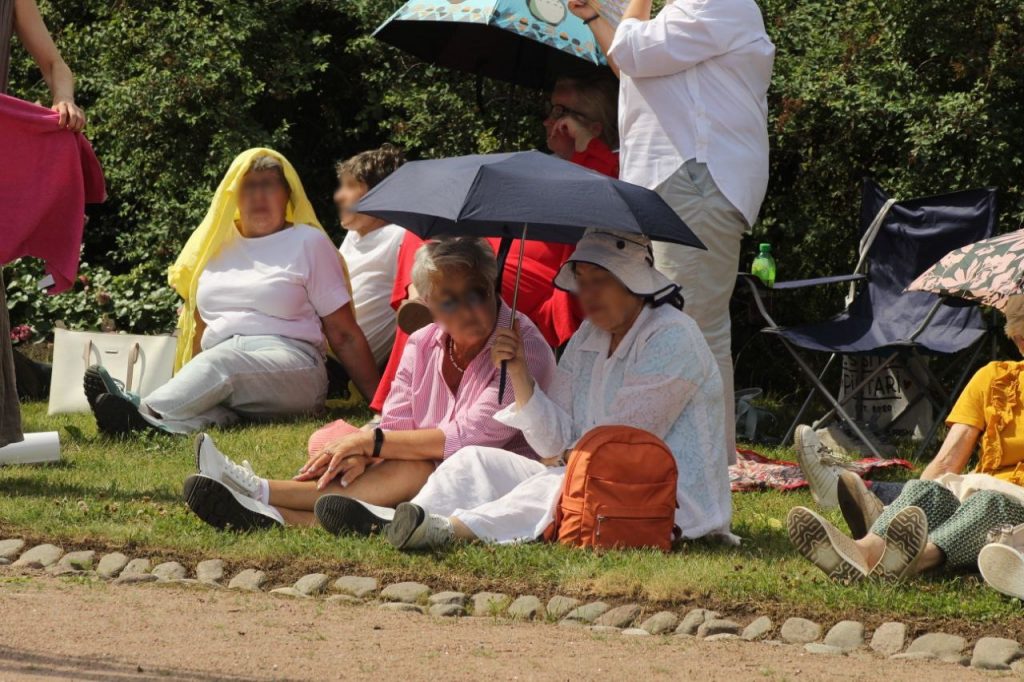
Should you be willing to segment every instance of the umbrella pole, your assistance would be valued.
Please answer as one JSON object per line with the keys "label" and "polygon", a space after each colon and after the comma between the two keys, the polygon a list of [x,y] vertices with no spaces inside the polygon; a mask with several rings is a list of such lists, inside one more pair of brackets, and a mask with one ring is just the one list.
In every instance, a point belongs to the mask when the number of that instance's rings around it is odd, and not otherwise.
{"label": "umbrella pole", "polygon": [[[527,231],[527,224],[524,223],[520,242],[516,276],[511,306],[512,312],[510,324],[510,328],[514,327],[517,308],[517,302],[523,265],[523,261]],[[507,361],[503,360],[502,363],[499,384],[499,404],[503,401],[507,379]]]}

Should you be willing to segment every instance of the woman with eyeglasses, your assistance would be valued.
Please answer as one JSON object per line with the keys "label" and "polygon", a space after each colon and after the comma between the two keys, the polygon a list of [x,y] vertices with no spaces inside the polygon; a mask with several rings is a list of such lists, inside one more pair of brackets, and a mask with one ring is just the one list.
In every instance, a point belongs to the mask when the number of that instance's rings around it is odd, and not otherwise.
{"label": "woman with eyeglasses", "polygon": [[[318,498],[333,493],[345,502],[358,498],[360,515],[343,514],[359,533],[368,534],[375,530],[374,509],[392,507],[415,496],[439,463],[461,448],[472,445],[500,447],[532,459],[536,457],[519,430],[496,421],[494,415],[513,400],[512,390],[498,400],[499,371],[489,359],[497,330],[511,327],[513,312],[495,295],[497,268],[493,252],[482,239],[458,238],[427,243],[417,254],[411,275],[436,320],[410,337],[378,427],[360,430],[339,421],[326,427],[313,437],[327,440],[323,448],[311,449],[309,460],[292,480],[268,480],[258,477],[246,463],[236,464],[217,450],[209,436],[197,437],[198,474],[185,480],[185,499],[190,508],[207,523],[221,529],[248,530],[285,524],[311,526],[319,520],[329,531],[337,532],[338,505],[325,509],[317,505]],[[555,369],[554,356],[536,327],[522,314],[514,315],[524,343],[526,362],[539,384],[546,386]]]}
{"label": "woman with eyeglasses", "polygon": [[[617,130],[617,82],[609,76],[585,79],[562,78],[557,81],[545,108],[543,121],[549,150],[561,158],[613,177],[618,177]],[[562,347],[580,326],[583,318],[578,305],[570,296],[552,286],[555,275],[572,252],[573,246],[527,240],[525,248],[517,309],[534,322],[551,347]],[[390,392],[408,334],[429,318],[429,309],[419,301],[407,265],[423,241],[413,233],[407,233],[399,251],[399,265],[392,296],[392,305],[399,311],[397,332],[391,356],[370,407],[379,414]],[[519,244],[514,240],[506,262],[502,293],[506,300],[511,300],[518,263]],[[490,242],[496,253],[501,240],[491,238]]]}
{"label": "woman with eyeglasses", "polygon": [[564,78],[557,81],[547,105],[543,124],[547,133],[547,145],[550,151],[564,160],[570,161],[613,177],[618,177],[618,155],[614,150],[618,148],[617,113],[617,83],[614,79],[601,77],[587,80]]}

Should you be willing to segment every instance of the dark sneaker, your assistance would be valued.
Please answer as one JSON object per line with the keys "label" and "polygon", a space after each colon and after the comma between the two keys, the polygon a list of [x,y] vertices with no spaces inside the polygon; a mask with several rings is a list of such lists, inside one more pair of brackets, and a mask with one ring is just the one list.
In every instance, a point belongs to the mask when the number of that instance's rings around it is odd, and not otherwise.
{"label": "dark sneaker", "polygon": [[448,518],[432,514],[427,514],[423,508],[411,503],[402,503],[396,508],[394,518],[385,531],[387,540],[397,549],[408,551],[423,550],[440,550],[451,544],[454,539],[454,530]]}
{"label": "dark sneaker", "polygon": [[351,498],[336,494],[321,496],[315,503],[314,514],[323,528],[334,535],[339,535],[343,533],[364,536],[380,533],[390,524],[394,511],[389,509],[368,504]]}
{"label": "dark sneaker", "polygon": [[167,433],[163,429],[159,428],[142,417],[137,406],[126,398],[109,393],[105,393],[97,397],[93,411],[99,431],[108,435],[126,435],[138,431],[153,431],[161,433]]}
{"label": "dark sneaker", "polygon": [[138,407],[140,400],[139,396],[124,390],[123,383],[113,378],[103,366],[93,365],[86,370],[83,380],[83,389],[89,405],[91,409],[95,409],[96,402],[100,395],[111,394],[124,398]]}
{"label": "dark sneaker", "polygon": [[183,495],[185,502],[196,515],[208,524],[220,530],[229,530],[243,532],[271,528],[284,525],[283,518],[275,508],[247,496],[236,494],[220,482],[203,475],[191,475],[185,481]]}

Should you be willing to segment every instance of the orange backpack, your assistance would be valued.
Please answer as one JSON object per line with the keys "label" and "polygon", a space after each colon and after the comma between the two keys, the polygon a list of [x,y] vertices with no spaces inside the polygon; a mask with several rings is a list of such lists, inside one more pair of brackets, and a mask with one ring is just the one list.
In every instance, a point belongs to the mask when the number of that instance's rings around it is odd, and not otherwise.
{"label": "orange backpack", "polygon": [[674,518],[677,505],[677,469],[674,457],[665,443],[651,433],[629,426],[604,426],[593,429],[582,437],[569,456],[562,491],[553,522],[544,533],[544,539],[578,547],[615,548],[655,547],[669,552],[673,538],[680,537]]}

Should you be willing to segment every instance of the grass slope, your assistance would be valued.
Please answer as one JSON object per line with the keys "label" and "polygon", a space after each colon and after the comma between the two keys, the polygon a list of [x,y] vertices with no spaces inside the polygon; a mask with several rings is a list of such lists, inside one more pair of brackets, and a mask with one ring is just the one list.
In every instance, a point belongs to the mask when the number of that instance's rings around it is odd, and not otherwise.
{"label": "grass slope", "polygon": [[[969,575],[923,578],[901,585],[867,582],[853,586],[834,585],[790,549],[784,526],[786,513],[793,505],[813,505],[807,492],[735,494],[734,532],[745,539],[740,549],[704,542],[691,542],[669,556],[643,551],[593,553],[540,544],[506,547],[466,546],[442,555],[401,555],[379,539],[333,538],[319,529],[274,531],[244,535],[217,533],[190,514],[181,499],[182,482],[193,470],[191,440],[166,437],[148,437],[130,441],[112,441],[98,436],[90,415],[47,417],[43,404],[28,404],[24,411],[26,431],[60,430],[65,460],[60,465],[37,467],[0,467],[0,538],[14,536],[103,549],[125,548],[135,554],[195,561],[217,555],[236,567],[257,566],[275,571],[275,578],[288,578],[313,570],[373,574],[385,580],[414,578],[439,586],[547,595],[556,592],[620,600],[635,599],[672,606],[695,604],[722,608],[734,614],[804,615],[830,622],[853,616],[874,624],[895,618],[913,623],[916,629],[939,626],[964,632],[1024,636],[1024,621],[1019,602],[1006,600]],[[261,475],[289,477],[303,461],[308,434],[323,422],[309,421],[252,426],[213,432],[219,446],[237,460],[248,459]]]}

